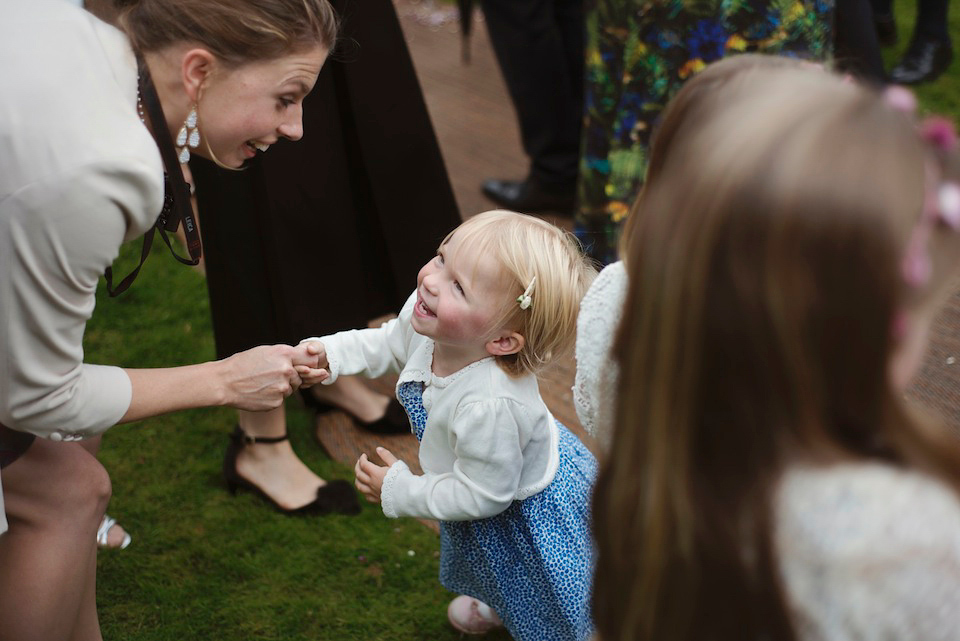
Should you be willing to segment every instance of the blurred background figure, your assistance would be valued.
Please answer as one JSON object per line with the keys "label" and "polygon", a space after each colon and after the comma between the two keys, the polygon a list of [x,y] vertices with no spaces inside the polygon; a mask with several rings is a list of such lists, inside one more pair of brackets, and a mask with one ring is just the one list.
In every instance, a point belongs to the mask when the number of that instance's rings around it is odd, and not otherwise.
{"label": "blurred background figure", "polygon": [[803,0],[791,3],[751,0],[730,3],[669,1],[642,3],[637,0],[587,0],[586,85],[583,138],[575,232],[592,257],[606,264],[615,260],[620,228],[643,183],[651,132],[662,108],[686,80],[712,61],[741,52],[760,52],[822,61],[829,56],[833,42],[834,3],[822,0]]}
{"label": "blurred background figure", "polygon": [[638,0],[588,0],[586,19],[586,90],[575,232],[591,256],[605,264],[614,261],[622,224],[643,183],[651,131],[664,105],[686,80],[716,59],[744,52],[759,52],[803,58],[818,61],[829,57],[833,44],[834,3],[828,0],[802,0],[788,4],[761,0],[725,3],[670,0],[643,3]]}

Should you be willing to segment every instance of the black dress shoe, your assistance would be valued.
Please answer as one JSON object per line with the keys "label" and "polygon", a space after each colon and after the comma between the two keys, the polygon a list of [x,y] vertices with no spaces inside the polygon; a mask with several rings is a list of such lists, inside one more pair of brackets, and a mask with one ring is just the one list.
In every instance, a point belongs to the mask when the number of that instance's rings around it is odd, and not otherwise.
{"label": "black dress shoe", "polygon": [[355,420],[361,427],[367,431],[378,434],[398,434],[411,432],[411,426],[405,410],[401,404],[395,399],[391,398],[388,405],[384,416],[377,420],[369,422],[364,422],[355,418]]}
{"label": "black dress shoe", "polygon": [[[380,434],[398,434],[411,432],[411,428],[407,414],[402,405],[395,398],[391,398],[384,414],[381,418],[367,422],[363,421],[351,414],[350,415],[357,424],[369,432]],[[300,388],[300,392],[306,406],[314,410],[318,416],[337,410],[347,412],[337,406],[327,403],[316,398],[309,389]]]}
{"label": "black dress shoe", "polygon": [[482,185],[482,191],[488,198],[501,207],[524,213],[537,212],[554,212],[568,215],[573,213],[575,205],[576,182],[562,183],[555,185],[545,184],[535,180],[517,181],[491,179],[485,181]]}
{"label": "black dress shoe", "polygon": [[879,44],[884,47],[888,47],[893,45],[897,42],[898,37],[895,20],[892,14],[874,14],[874,22]]}
{"label": "black dress shoe", "polygon": [[890,81],[897,84],[911,85],[934,80],[947,69],[953,58],[953,51],[950,42],[919,37],[915,37],[900,62],[890,73]]}

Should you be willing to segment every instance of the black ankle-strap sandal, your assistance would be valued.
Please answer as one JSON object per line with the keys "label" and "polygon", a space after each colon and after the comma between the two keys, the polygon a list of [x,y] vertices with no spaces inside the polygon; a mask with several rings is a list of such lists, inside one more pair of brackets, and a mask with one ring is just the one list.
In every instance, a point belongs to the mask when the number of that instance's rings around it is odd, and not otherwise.
{"label": "black ankle-strap sandal", "polygon": [[256,437],[248,434],[237,424],[230,436],[230,442],[224,456],[222,471],[228,490],[234,496],[238,489],[246,489],[258,495],[280,512],[288,515],[337,513],[344,514],[356,514],[360,512],[360,506],[352,484],[344,480],[331,480],[317,490],[316,498],[309,503],[298,508],[288,509],[281,506],[258,486],[238,474],[236,464],[237,456],[240,451],[249,445],[278,443],[289,439],[287,434],[277,437]]}
{"label": "black ankle-strap sandal", "polygon": [[264,443],[269,444],[282,442],[289,439],[288,433],[278,437],[255,437],[248,434],[237,424],[230,436],[231,440],[241,446],[251,445],[259,443]]}

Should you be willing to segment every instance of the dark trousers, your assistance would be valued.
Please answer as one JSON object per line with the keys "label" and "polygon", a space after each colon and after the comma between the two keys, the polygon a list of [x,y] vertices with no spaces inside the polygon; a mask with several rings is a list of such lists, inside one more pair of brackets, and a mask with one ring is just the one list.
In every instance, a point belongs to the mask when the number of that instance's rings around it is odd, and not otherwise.
{"label": "dark trousers", "polygon": [[871,0],[836,0],[834,53],[838,68],[853,74],[865,80],[883,84],[885,75],[879,42],[873,19],[873,10],[870,4]]}
{"label": "dark trousers", "polygon": [[[933,39],[950,41],[947,25],[948,0],[917,0],[917,17],[914,29],[914,36],[925,36]],[[883,15],[892,15],[893,0],[872,0],[873,9],[876,14]]]}
{"label": "dark trousers", "polygon": [[585,28],[583,0],[482,0],[481,4],[492,45],[518,116],[523,147],[530,160],[530,178],[546,183],[575,182],[578,170],[581,125],[582,121]]}

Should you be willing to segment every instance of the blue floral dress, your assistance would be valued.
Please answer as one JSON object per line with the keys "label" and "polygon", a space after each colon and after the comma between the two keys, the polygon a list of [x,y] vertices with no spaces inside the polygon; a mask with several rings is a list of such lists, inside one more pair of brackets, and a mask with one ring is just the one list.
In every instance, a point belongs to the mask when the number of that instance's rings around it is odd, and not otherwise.
{"label": "blue floral dress", "polygon": [[[594,457],[575,435],[558,422],[560,462],[554,480],[538,494],[516,501],[502,513],[481,520],[440,523],[441,541],[440,581],[449,590],[477,598],[494,609],[516,641],[586,641],[592,632],[589,605],[593,560],[592,544],[589,526],[589,504],[597,468]],[[423,382],[407,382],[398,386],[397,397],[406,410],[418,440],[423,437],[427,416],[422,400]]]}
{"label": "blue floral dress", "polygon": [[584,124],[575,233],[591,256],[605,264],[615,261],[620,229],[641,187],[645,172],[650,136],[661,110],[687,79],[712,61],[741,52],[756,52],[824,60],[831,52],[834,0],[587,0],[586,84]]}

